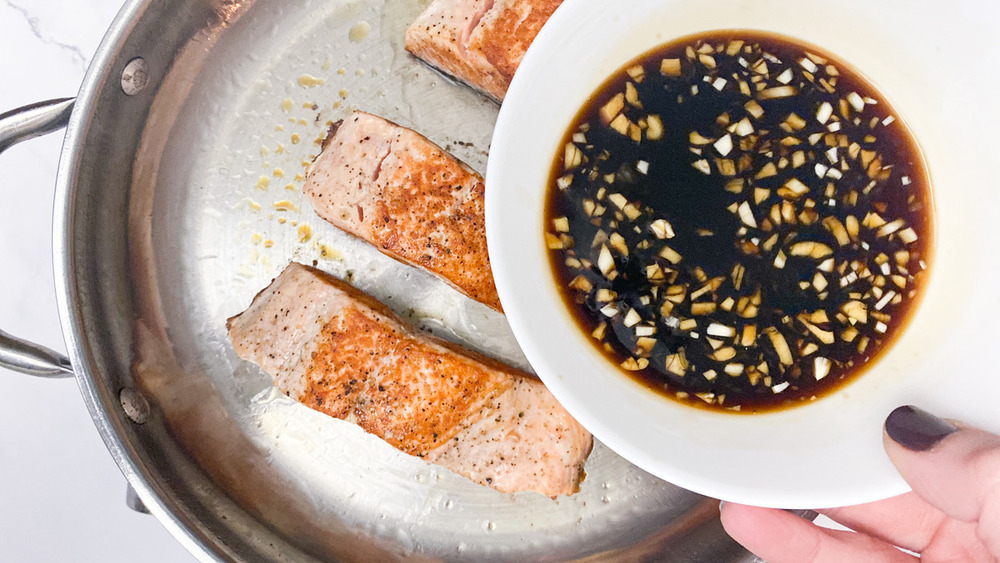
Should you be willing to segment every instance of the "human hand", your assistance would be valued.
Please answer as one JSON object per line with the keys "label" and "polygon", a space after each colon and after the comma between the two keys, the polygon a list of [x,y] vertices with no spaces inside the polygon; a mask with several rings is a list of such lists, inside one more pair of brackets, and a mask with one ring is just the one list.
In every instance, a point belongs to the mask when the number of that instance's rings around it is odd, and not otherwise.
{"label": "human hand", "polygon": [[899,407],[886,420],[883,436],[886,451],[903,478],[911,485],[913,492],[882,501],[851,507],[823,510],[819,512],[857,532],[824,529],[784,511],[725,503],[722,509],[722,524],[732,537],[758,556],[771,563],[914,562],[918,558],[899,550],[895,546],[920,554],[920,560],[931,562],[1000,562],[1000,436],[939,418],[914,407]]}

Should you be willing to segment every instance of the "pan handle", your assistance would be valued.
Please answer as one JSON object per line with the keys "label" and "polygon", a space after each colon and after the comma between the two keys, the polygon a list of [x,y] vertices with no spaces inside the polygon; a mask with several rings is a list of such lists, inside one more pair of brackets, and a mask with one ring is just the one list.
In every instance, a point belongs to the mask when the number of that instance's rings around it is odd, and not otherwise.
{"label": "pan handle", "polygon": [[[65,127],[68,123],[73,106],[74,99],[57,99],[26,106],[0,115],[0,153],[17,143],[49,133]],[[71,361],[66,356],[47,348],[12,336],[0,329],[0,367],[36,376],[51,378],[65,378],[74,376]]]}

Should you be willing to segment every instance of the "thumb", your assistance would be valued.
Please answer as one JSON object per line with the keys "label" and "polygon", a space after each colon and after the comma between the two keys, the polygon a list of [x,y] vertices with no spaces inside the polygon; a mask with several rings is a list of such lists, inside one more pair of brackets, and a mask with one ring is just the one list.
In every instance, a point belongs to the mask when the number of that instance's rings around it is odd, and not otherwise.
{"label": "thumb", "polygon": [[884,442],[887,453],[902,476],[911,486],[916,494],[952,518],[976,524],[979,538],[994,556],[1000,556],[1000,436],[958,423],[942,419],[915,407],[905,406],[894,410],[885,421]]}

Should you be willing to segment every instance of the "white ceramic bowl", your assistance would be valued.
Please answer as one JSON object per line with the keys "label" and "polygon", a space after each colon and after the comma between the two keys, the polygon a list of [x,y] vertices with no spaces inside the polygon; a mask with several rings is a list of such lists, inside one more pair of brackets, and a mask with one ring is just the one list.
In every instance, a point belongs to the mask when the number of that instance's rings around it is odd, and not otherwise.
{"label": "white ceramic bowl", "polygon": [[[1000,319],[997,217],[1000,203],[1000,51],[993,26],[1000,18],[1000,5],[972,0],[946,3],[879,0],[719,0],[709,3],[698,0],[567,0],[551,19],[528,52],[506,98],[495,131],[487,173],[487,233],[498,290],[515,335],[540,377],[571,413],[609,447],[647,471],[690,490],[729,501],[785,508],[817,508],[856,504],[900,494],[908,489],[883,453],[881,430],[886,415],[897,405],[912,404],[999,431],[1000,367],[993,359]],[[934,260],[922,303],[901,338],[877,364],[840,391],[805,406],[767,414],[736,415],[693,409],[653,394],[631,380],[597,352],[566,311],[551,274],[543,238],[543,204],[549,170],[564,133],[587,98],[612,73],[633,58],[673,38],[716,29],[765,30],[804,40],[838,56],[869,78],[905,120],[925,153],[935,197],[937,234]]]}

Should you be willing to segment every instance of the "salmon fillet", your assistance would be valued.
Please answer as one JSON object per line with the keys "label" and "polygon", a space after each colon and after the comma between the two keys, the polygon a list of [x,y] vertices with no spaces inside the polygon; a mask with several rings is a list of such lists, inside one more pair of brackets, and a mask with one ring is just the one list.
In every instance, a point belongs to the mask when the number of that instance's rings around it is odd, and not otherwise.
{"label": "salmon fillet", "polygon": [[503,99],[513,77],[528,47],[562,0],[435,0],[406,31],[405,41],[407,50],[431,65],[455,77],[499,101]]}
{"label": "salmon fillet", "polygon": [[304,191],[318,214],[338,228],[371,243],[384,253],[396,259],[429,270],[471,298],[499,311],[501,306],[490,268],[485,231],[484,179],[467,166],[418,133],[373,115],[359,111],[333,126],[321,152],[307,174]]}
{"label": "salmon fillet", "polygon": [[554,497],[575,492],[583,475],[584,462],[592,447],[592,437],[556,401],[541,383],[525,373],[415,330],[381,303],[349,285],[315,269],[294,262],[255,298],[246,311],[228,321],[229,334],[238,355],[261,366],[283,393],[313,409],[356,424],[407,454],[417,456],[502,492],[535,491]]}

